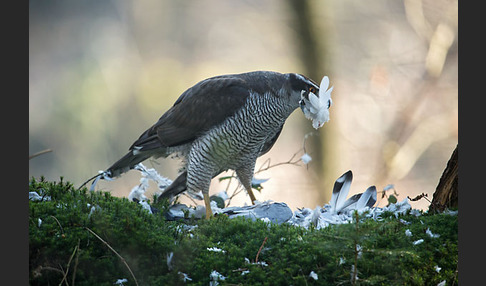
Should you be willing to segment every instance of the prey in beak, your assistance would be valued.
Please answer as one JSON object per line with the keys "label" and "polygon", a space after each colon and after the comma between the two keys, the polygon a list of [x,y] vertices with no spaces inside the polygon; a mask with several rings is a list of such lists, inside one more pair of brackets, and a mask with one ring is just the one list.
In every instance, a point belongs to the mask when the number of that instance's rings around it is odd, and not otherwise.
{"label": "prey in beak", "polygon": [[331,93],[334,87],[329,87],[329,78],[325,75],[321,81],[321,82],[318,90],[314,92],[310,91],[302,91],[300,103],[300,106],[306,118],[312,121],[312,124],[315,129],[317,129],[323,126],[325,122],[329,121],[329,108],[331,107],[332,103]]}

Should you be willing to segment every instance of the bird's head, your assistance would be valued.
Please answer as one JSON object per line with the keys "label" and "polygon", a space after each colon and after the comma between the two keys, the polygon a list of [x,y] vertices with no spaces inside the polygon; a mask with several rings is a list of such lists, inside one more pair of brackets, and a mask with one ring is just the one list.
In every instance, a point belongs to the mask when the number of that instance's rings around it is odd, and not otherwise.
{"label": "bird's head", "polygon": [[303,75],[294,73],[289,75],[291,90],[292,88],[292,97],[297,100],[300,107],[306,117],[311,120],[315,129],[322,127],[324,123],[329,120],[329,109],[332,104],[331,94],[333,87],[329,88],[329,78],[325,75],[319,85],[311,79]]}

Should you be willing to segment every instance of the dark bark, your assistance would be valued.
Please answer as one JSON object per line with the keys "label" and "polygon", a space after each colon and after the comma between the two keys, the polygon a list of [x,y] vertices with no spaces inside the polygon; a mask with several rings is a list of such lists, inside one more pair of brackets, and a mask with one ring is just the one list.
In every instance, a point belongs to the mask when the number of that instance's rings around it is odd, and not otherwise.
{"label": "dark bark", "polygon": [[457,145],[451,156],[443,173],[440,179],[439,183],[433,196],[433,199],[429,208],[430,211],[442,211],[448,208],[458,208],[458,145]]}

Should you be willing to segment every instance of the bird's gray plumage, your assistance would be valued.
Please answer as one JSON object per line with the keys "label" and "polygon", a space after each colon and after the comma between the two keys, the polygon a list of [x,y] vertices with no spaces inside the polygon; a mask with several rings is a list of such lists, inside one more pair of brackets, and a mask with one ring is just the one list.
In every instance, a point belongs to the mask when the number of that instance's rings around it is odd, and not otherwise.
{"label": "bird's gray plumage", "polygon": [[185,91],[168,111],[164,113],[156,123],[142,134],[132,145],[129,152],[106,171],[111,177],[115,177],[133,168],[137,164],[151,157],[165,157],[177,153],[184,159],[185,167],[180,175],[164,192],[161,197],[174,196],[186,190],[195,192],[202,191],[207,193],[212,178],[229,169],[235,170],[240,181],[247,190],[251,188],[251,182],[256,160],[260,156],[269,151],[277,139],[287,118],[301,104],[301,96],[305,96],[312,89],[314,94],[318,94],[319,87],[315,82],[304,76],[292,73],[286,74],[264,71],[217,76],[202,81]]}

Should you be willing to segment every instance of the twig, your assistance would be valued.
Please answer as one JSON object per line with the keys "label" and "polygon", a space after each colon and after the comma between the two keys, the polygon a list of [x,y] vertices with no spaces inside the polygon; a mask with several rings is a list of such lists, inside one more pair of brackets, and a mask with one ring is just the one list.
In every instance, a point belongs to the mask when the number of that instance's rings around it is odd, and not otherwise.
{"label": "twig", "polygon": [[[458,266],[457,266],[456,267],[456,271],[455,269],[454,277],[452,282],[452,286],[454,286],[456,281],[457,281],[458,270]],[[457,262],[456,260],[456,266],[457,264]]]}
{"label": "twig", "polygon": [[261,251],[268,238],[269,237],[265,237],[262,244],[259,249],[256,255],[255,262],[256,263],[258,262],[258,258]]}
{"label": "twig", "polygon": [[135,276],[125,259],[115,250],[105,241],[93,231],[90,228],[86,227],[85,227],[87,230],[102,242],[114,253],[116,254],[125,265],[129,271],[137,286],[139,285],[137,280]]}
{"label": "twig", "polygon": [[63,274],[64,274],[64,271],[60,270],[60,269],[48,266],[40,266],[39,270],[41,271],[44,270],[49,270],[59,272]]}
{"label": "twig", "polygon": [[50,149],[46,149],[41,151],[40,151],[29,156],[29,160],[41,155],[51,152],[53,151]]}
{"label": "twig", "polygon": [[429,196],[425,193],[422,193],[422,194],[415,196],[417,197],[411,198],[408,196],[406,197],[411,201],[417,201],[423,198],[424,199],[428,201],[430,203],[432,202],[426,197]]}
{"label": "twig", "polygon": [[63,236],[64,234],[64,232],[62,227],[59,221],[55,216],[51,215],[49,216],[55,219],[55,220],[58,224],[61,230],[62,234]]}
{"label": "twig", "polygon": [[[282,165],[287,165],[287,164],[299,166],[300,164],[301,159],[299,158],[295,159],[295,158],[299,152],[300,154],[301,150],[305,152],[305,141],[307,138],[307,133],[304,139],[303,147],[293,154],[289,160],[282,162],[277,163],[272,165],[271,162],[271,158],[269,158],[263,162],[258,170],[254,172],[254,174],[258,174],[262,172],[266,171],[272,168]],[[230,195],[228,201],[227,206],[231,205],[230,204],[232,199],[237,195],[244,190],[244,189],[239,181],[238,180],[238,184],[233,192],[231,196]],[[228,193],[229,188],[231,182],[233,178],[236,178],[235,173],[234,171],[233,173],[228,181],[225,191]]]}
{"label": "twig", "polygon": [[79,246],[80,244],[80,239],[78,239],[78,242],[76,255],[74,267],[72,277],[72,286],[76,285],[75,284],[75,280],[77,268],[79,260],[79,256],[80,250]]}
{"label": "twig", "polygon": [[394,186],[389,184],[390,185],[385,186],[385,187],[382,191],[378,191],[377,194],[379,194],[381,193],[380,201],[378,202],[378,206],[384,198],[388,199],[389,197],[389,195],[387,195],[387,192],[391,190],[393,191],[393,196],[398,197],[399,195],[396,190]]}
{"label": "twig", "polygon": [[301,267],[300,270],[299,268],[302,277],[304,281],[306,286],[308,285],[306,276],[305,276],[303,271]]}
{"label": "twig", "polygon": [[195,205],[199,204],[193,199],[195,198],[193,198],[185,192],[181,195],[183,195],[187,197],[188,198],[192,201],[194,205]]}
{"label": "twig", "polygon": [[232,270],[232,272],[241,272],[246,271],[249,269],[247,268],[240,268]]}
{"label": "twig", "polygon": [[82,184],[76,189],[79,190],[83,187],[89,182],[103,175],[103,173],[97,173],[99,174],[92,176],[94,177],[91,177],[88,179]]}
{"label": "twig", "polygon": [[[295,153],[292,156],[288,161],[282,162],[277,163],[272,165],[271,162],[271,158],[268,158],[262,165],[255,173],[256,174],[270,169],[271,168],[278,166],[287,164],[294,165],[300,165],[300,158],[294,161],[293,162],[294,159],[301,150],[300,150]],[[267,165],[265,168],[263,167],[266,165]]]}
{"label": "twig", "polygon": [[[61,272],[65,278],[66,274],[67,276],[67,272],[64,272],[64,270],[60,264],[58,264],[60,269],[61,269]],[[63,279],[59,285],[60,286],[61,286],[63,281],[65,280]],[[68,282],[66,281],[65,281],[67,286],[69,286]]]}
{"label": "twig", "polygon": [[76,245],[72,254],[68,261],[66,268],[66,272],[64,274],[63,278],[59,284],[59,286],[61,286],[64,281],[65,281],[66,285],[70,286],[69,285],[66,279],[69,271],[70,265],[71,262],[79,247],[80,241],[78,238],[78,244]]}
{"label": "twig", "polygon": [[232,180],[235,176],[235,172],[234,170],[231,176],[228,181],[228,183],[226,187],[226,192],[228,190]]}
{"label": "twig", "polygon": [[[245,189],[243,187],[242,189],[242,184],[237,179],[237,185],[234,190],[231,196],[230,196],[226,205],[226,207],[230,206],[232,199],[237,195]],[[233,178],[236,178],[234,170],[233,173],[230,179],[229,180],[228,184],[225,190],[228,195],[229,186],[230,188],[230,183]]]}

